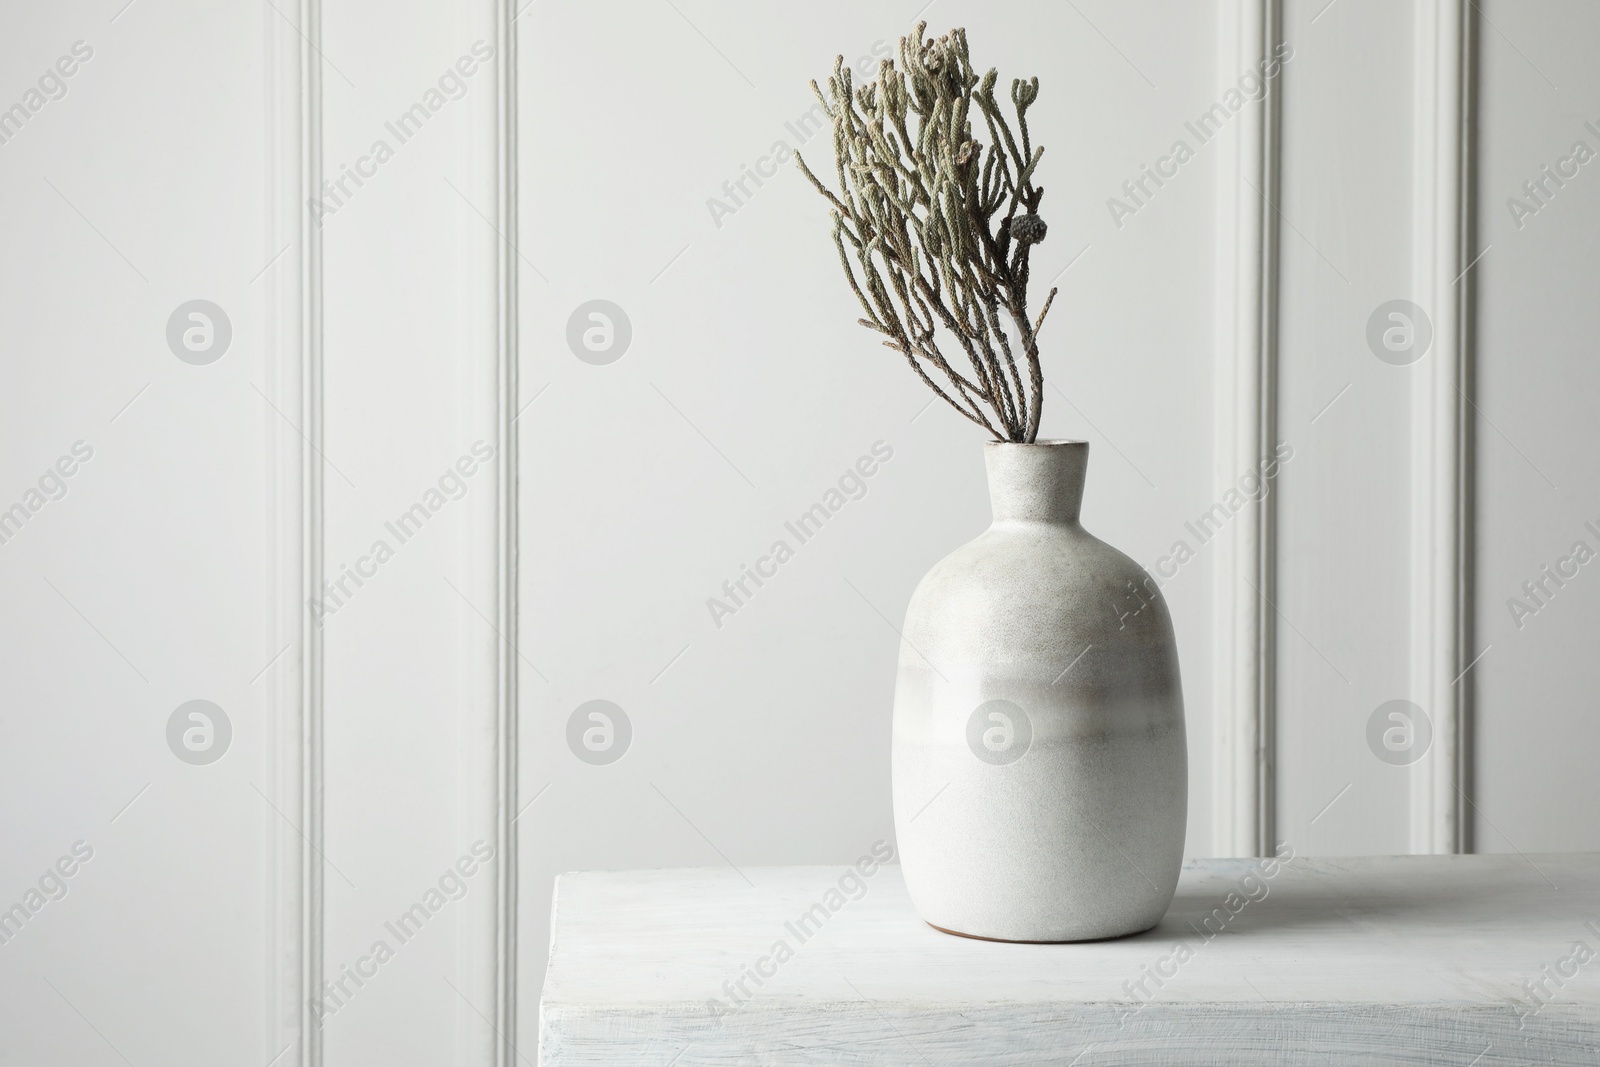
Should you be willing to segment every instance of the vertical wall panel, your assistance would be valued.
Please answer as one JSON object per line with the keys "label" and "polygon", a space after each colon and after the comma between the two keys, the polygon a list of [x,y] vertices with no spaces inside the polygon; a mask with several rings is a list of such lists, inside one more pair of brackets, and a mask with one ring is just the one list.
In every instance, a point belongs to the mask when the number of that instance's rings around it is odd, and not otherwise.
{"label": "vertical wall panel", "polygon": [[1600,323],[1594,298],[1594,248],[1600,229],[1600,82],[1590,52],[1600,33],[1600,13],[1587,3],[1528,4],[1483,3],[1480,55],[1480,227],[1478,379],[1477,624],[1481,660],[1474,670],[1478,699],[1476,842],[1483,852],[1600,849],[1593,784],[1600,737],[1595,698],[1600,677],[1594,646],[1600,627],[1600,574],[1577,545],[1600,553],[1600,481],[1595,460],[1600,444],[1594,410],[1600,387],[1594,340]]}
{"label": "vertical wall panel", "polygon": [[1388,700],[1417,700],[1411,676],[1411,398],[1422,364],[1397,365],[1380,359],[1367,341],[1368,324],[1381,305],[1393,300],[1420,301],[1412,280],[1413,9],[1376,0],[1291,0],[1285,5],[1284,37],[1296,50],[1284,77],[1279,436],[1293,451],[1278,479],[1278,833],[1303,853],[1405,853],[1410,845],[1410,768],[1381,760],[1367,742],[1369,719]]}
{"label": "vertical wall panel", "polygon": [[[297,439],[273,406],[299,395],[297,257],[273,263],[294,217],[296,158],[276,159],[276,146],[294,142],[299,90],[293,31],[261,4],[181,8],[120,2],[11,7],[0,42],[0,229],[0,315],[6,326],[0,349],[0,532],[0,657],[5,684],[0,779],[4,848],[0,852],[0,996],[5,1004],[0,1060],[9,1063],[265,1063],[293,1043],[297,870],[282,833],[298,799],[284,788],[283,738],[296,734],[300,662],[294,648],[299,516]],[[210,702],[199,720],[173,714],[195,699]]]}
{"label": "vertical wall panel", "polygon": [[325,652],[325,936],[324,1059],[329,1064],[415,1059],[444,1063],[491,1063],[500,1041],[499,943],[503,937],[501,825],[502,573],[502,300],[501,64],[506,32],[495,4],[328,6],[322,15],[324,187],[310,208],[323,243],[326,590],[319,603]]}

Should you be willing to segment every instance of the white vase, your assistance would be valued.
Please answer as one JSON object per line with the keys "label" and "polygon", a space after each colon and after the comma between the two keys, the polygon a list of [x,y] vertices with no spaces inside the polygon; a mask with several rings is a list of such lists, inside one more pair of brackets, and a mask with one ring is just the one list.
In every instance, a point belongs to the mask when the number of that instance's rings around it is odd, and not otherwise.
{"label": "white vase", "polygon": [[994,521],[985,532],[941,561],[921,580],[907,608],[895,695],[892,754],[893,804],[904,877],[913,903],[927,923],[951,933],[1008,941],[1065,941],[1114,937],[1148,929],[1160,920],[1174,896],[1185,842],[1187,759],[1179,667],[1169,613],[1154,583],[1134,561],[1085,531],[1078,521],[1088,455],[1087,442],[1043,441],[1034,444],[988,443],[985,455]]}

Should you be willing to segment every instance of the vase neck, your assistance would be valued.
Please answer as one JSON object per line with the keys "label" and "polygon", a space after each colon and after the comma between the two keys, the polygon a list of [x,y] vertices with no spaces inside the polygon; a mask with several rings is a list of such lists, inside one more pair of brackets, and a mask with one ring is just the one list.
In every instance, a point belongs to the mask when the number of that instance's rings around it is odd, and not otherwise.
{"label": "vase neck", "polygon": [[1040,441],[1034,444],[988,442],[984,451],[994,522],[1074,523],[1078,521],[1084,487],[1089,446],[1086,441]]}

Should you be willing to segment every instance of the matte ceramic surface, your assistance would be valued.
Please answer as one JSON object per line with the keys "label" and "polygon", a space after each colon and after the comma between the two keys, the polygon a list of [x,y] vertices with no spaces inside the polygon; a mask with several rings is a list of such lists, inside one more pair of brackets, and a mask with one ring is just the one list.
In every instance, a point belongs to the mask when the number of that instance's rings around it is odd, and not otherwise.
{"label": "matte ceramic surface", "polygon": [[895,696],[892,763],[895,821],[907,889],[921,918],[940,929],[969,936],[1018,941],[1061,941],[1113,937],[1147,929],[1161,920],[1175,892],[1185,838],[1187,769],[1181,683],[1170,616],[1156,585],[1134,561],[1088,533],[1078,522],[1088,455],[1088,443],[1053,441],[1033,444],[988,443],[986,457],[994,521],[985,532],[938,563],[920,582],[907,609]]}

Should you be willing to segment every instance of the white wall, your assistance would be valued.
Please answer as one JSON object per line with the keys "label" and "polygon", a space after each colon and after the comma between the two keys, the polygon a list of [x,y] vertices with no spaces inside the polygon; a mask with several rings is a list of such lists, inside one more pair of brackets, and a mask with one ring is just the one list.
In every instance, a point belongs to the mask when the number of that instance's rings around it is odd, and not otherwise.
{"label": "white wall", "polygon": [[[32,508],[44,474],[82,442],[63,496],[40,506],[0,547],[5,742],[1,756],[0,908],[24,907],[60,858],[91,854],[39,909],[0,946],[0,1062],[263,1062],[282,1046],[269,1014],[274,835],[276,690],[295,664],[279,659],[270,566],[275,525],[267,494],[277,381],[263,327],[271,300],[266,229],[269,133],[266,64],[275,33],[252,5],[190,10],[102,3],[10,10],[0,41],[0,98],[9,110],[82,41],[71,78],[44,84],[53,93],[0,147],[5,245],[0,264],[5,389],[0,392],[0,500]],[[233,734],[223,758],[206,766],[184,763],[167,747],[167,720],[181,704],[201,698],[221,707]],[[221,306],[233,330],[228,350],[208,366],[182,362],[167,345],[168,316],[195,298]]]}
{"label": "white wall", "polygon": [[[0,1062],[279,1063],[493,1060],[508,1021],[505,831],[510,817],[501,677],[514,652],[502,639],[503,404],[505,214],[498,129],[509,95],[503,13],[491,4],[320,11],[315,3],[226,5],[194,10],[120,0],[86,9],[32,9],[0,35],[0,99],[36,110],[0,147],[7,241],[0,263],[6,332],[0,476],[5,502],[36,510],[0,546],[7,737],[0,763],[5,819],[0,906],[41,904],[0,947]],[[168,717],[194,698],[220,705],[233,733],[217,761],[195,766],[168,749]],[[195,298],[223,308],[232,341],[214,362],[198,366],[168,348],[168,316]],[[82,58],[59,98],[33,108],[25,92],[80,40]],[[337,183],[344,163],[368,173],[327,211],[307,209],[321,170]],[[77,452],[62,499],[34,504],[43,473]],[[73,873],[60,900],[29,896],[58,857]],[[405,144],[385,125],[421,100],[428,120]],[[385,525],[421,501],[428,519],[405,543]],[[440,78],[481,41],[490,59],[441,87]],[[403,942],[390,925],[420,902],[427,921]],[[478,444],[495,452],[468,477],[445,477]],[[361,160],[382,139],[396,152],[375,170]],[[373,572],[372,549],[380,539],[393,551]]]}
{"label": "white wall", "polygon": [[1278,479],[1277,834],[1305,853],[1408,852],[1410,768],[1384,764],[1369,750],[1364,729],[1373,710],[1390,699],[1415,699],[1409,670],[1413,620],[1409,600],[1410,414],[1418,367],[1382,363],[1366,345],[1365,324],[1377,305],[1395,298],[1416,299],[1411,282],[1414,5],[1348,0],[1324,9],[1325,0],[1292,0],[1284,6],[1284,37],[1296,50],[1286,69],[1283,102],[1279,435],[1296,449]]}
{"label": "white wall", "polygon": [[[493,1054],[496,987],[498,860],[478,862],[496,846],[496,668],[505,646],[498,638],[495,540],[501,467],[497,429],[497,297],[496,172],[497,63],[506,57],[492,4],[386,4],[381,20],[364,6],[328,6],[322,17],[323,173],[330,181],[357,172],[321,202],[325,455],[339,470],[325,474],[325,573],[335,579],[348,567],[374,572],[324,619],[325,853],[349,877],[325,876],[324,972],[333,979],[386,943],[396,955],[330,1014],[322,1033],[328,1063],[370,1061],[481,1062]],[[390,925],[442,883],[444,899],[423,930],[402,943]]]}
{"label": "white wall", "polygon": [[[1584,527],[1596,511],[1585,341],[1592,331],[1589,252],[1600,219],[1583,170],[1536,216],[1517,219],[1506,202],[1527,182],[1583,141],[1596,150],[1597,87],[1583,56],[1597,26],[1587,5],[1490,4],[1468,20],[1477,66],[1465,80],[1478,142],[1462,158],[1474,169],[1475,233],[1443,275],[1441,290],[1465,301],[1477,324],[1465,365],[1471,395],[1438,384],[1452,352],[1441,342],[1415,362],[1398,367],[1375,358],[1365,335],[1368,318],[1381,303],[1399,298],[1420,302],[1438,332],[1452,312],[1417,281],[1433,264],[1424,155],[1449,95],[1427,79],[1431,18],[1460,4],[1293,1],[1285,5],[1285,33],[1299,49],[1285,86],[1280,418],[1287,438],[1309,444],[1284,471],[1279,494],[1278,822],[1280,834],[1319,854],[1434,850],[1430,829],[1451,793],[1471,849],[1525,852],[1593,848],[1598,839],[1587,784],[1598,737],[1590,713],[1593,659],[1583,654],[1597,621],[1582,572],[1518,627],[1509,603],[1541,570],[1572,554],[1576,540],[1600,549],[1600,538]],[[1470,546],[1456,586],[1470,614],[1442,686],[1419,668],[1434,651],[1440,619],[1416,601],[1418,581],[1451,546],[1425,528],[1437,472],[1427,452],[1429,393],[1455,410],[1469,442],[1461,469]],[[1379,704],[1396,699],[1416,701],[1431,719],[1435,742],[1424,758],[1400,767],[1373,758],[1365,727]],[[1441,749],[1457,699],[1464,717],[1462,765],[1450,769]]]}
{"label": "white wall", "polygon": [[[1538,6],[1497,1],[1483,6],[1493,27],[1483,33],[1480,174],[1480,247],[1488,248],[1479,267],[1477,538],[1477,628],[1483,657],[1478,670],[1476,845],[1482,851],[1600,849],[1600,826],[1592,786],[1600,739],[1595,697],[1600,674],[1592,642],[1600,622],[1600,592],[1589,564],[1563,587],[1543,577],[1543,568],[1572,557],[1576,541],[1600,552],[1600,499],[1600,476],[1594,461],[1600,439],[1592,409],[1600,388],[1593,341],[1600,318],[1593,296],[1594,242],[1600,234],[1600,170],[1589,162],[1562,188],[1548,182],[1543,208],[1522,189],[1582,143],[1600,153],[1600,136],[1586,124],[1600,125],[1600,78],[1588,56],[1600,33],[1600,14],[1592,5],[1570,2]],[[1522,585],[1543,580],[1546,592],[1531,600]],[[1507,203],[1514,197],[1539,211],[1531,217]],[[1536,612],[1512,611],[1512,597]]]}

